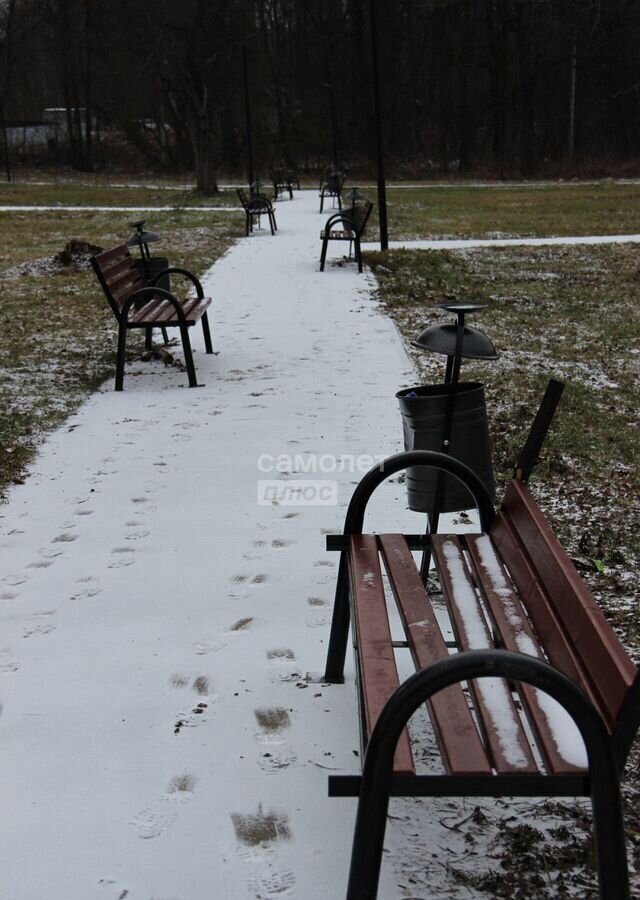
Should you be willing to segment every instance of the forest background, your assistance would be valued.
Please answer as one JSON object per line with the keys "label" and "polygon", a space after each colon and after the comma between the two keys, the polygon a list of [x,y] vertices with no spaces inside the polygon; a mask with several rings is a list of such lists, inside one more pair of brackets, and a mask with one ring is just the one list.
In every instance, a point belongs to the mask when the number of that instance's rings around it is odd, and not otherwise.
{"label": "forest background", "polygon": [[[0,145],[8,179],[25,154],[7,138],[13,124],[40,120],[45,109],[57,109],[64,117],[65,142],[51,140],[35,161],[90,171],[116,165],[129,172],[136,167],[159,172],[195,172],[198,190],[215,193],[219,177],[245,173],[249,139],[260,175],[281,164],[307,173],[332,163],[349,166],[352,178],[375,172],[372,47],[376,46],[380,77],[380,108],[388,178],[482,175],[491,178],[632,175],[640,169],[640,4],[633,0],[489,0],[273,0],[109,0],[5,0],[0,5]],[[374,42],[371,30],[374,8],[377,24]]]}

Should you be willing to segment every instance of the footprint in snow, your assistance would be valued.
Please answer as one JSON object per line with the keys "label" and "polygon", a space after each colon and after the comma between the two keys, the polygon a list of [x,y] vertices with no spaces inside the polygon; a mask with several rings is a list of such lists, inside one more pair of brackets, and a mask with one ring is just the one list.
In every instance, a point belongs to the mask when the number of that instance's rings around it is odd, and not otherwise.
{"label": "footprint in snow", "polygon": [[246,632],[254,621],[254,617],[243,617],[235,622],[228,628],[227,633],[239,633]]}
{"label": "footprint in snow", "polygon": [[42,559],[29,563],[27,566],[28,569],[44,569],[49,567],[54,564],[52,559]]}
{"label": "footprint in snow", "polygon": [[108,565],[109,568],[118,568],[132,565],[135,561],[134,549],[130,547],[114,547],[111,552],[114,558]]}
{"label": "footprint in snow", "polygon": [[281,743],[281,736],[291,725],[291,720],[288,711],[282,707],[271,707],[267,708],[254,709],[254,715],[261,732],[255,736],[257,740],[263,743]]}
{"label": "footprint in snow", "polygon": [[[193,690],[198,696],[208,698],[196,703],[187,711],[179,713],[174,724],[174,734],[179,734],[183,728],[195,727],[203,722],[210,705],[218,700],[217,695],[211,696],[208,676],[201,675],[194,678],[191,684]],[[186,688],[192,680],[183,674],[174,674],[171,678],[172,686],[179,688]]]}
{"label": "footprint in snow", "polygon": [[137,834],[142,839],[150,839],[158,836],[163,833],[177,820],[179,810],[167,805],[162,806],[158,805],[154,807],[147,807],[134,816],[130,822]]}
{"label": "footprint in snow", "polygon": [[269,774],[276,773],[288,768],[297,762],[297,756],[291,747],[270,747],[262,752],[258,759],[258,764],[262,770]]}
{"label": "footprint in snow", "polygon": [[294,651],[288,648],[275,648],[267,651],[267,657],[269,660],[277,663],[282,662],[287,662],[296,659]]}
{"label": "footprint in snow", "polygon": [[217,637],[212,637],[210,638],[206,638],[196,643],[194,646],[195,653],[199,655],[206,655],[213,652],[217,652],[223,649],[227,646],[227,642]]}
{"label": "footprint in snow", "polygon": [[262,873],[253,873],[248,880],[248,887],[255,893],[255,900],[268,900],[273,897],[284,897],[291,896],[296,883],[296,879],[294,873],[289,869],[273,869],[269,866],[269,871]]}
{"label": "footprint in snow", "polygon": [[256,814],[249,814],[232,813],[231,817],[237,841],[240,845],[250,848],[265,848],[281,840],[288,840],[292,837],[287,813],[275,811],[264,813],[261,803]]}
{"label": "footprint in snow", "polygon": [[0,651],[0,672],[16,672],[19,668],[19,664],[15,658],[10,648],[5,648]]}
{"label": "footprint in snow", "polygon": [[3,583],[4,583],[10,586],[17,586],[26,582],[27,582],[30,576],[26,573],[18,573],[14,574],[10,574],[6,576],[2,579]]}
{"label": "footprint in snow", "polygon": [[51,632],[56,628],[55,624],[50,620],[55,614],[55,610],[49,610],[36,613],[30,617],[29,623],[23,628],[23,638],[28,638],[35,635],[43,635]]}
{"label": "footprint in snow", "polygon": [[124,539],[130,541],[139,540],[149,536],[150,532],[147,530],[141,528],[129,530]]}
{"label": "footprint in snow", "polygon": [[114,891],[118,891],[117,896],[113,893],[114,900],[127,900],[130,894],[129,888],[120,888],[120,887],[115,879],[105,878],[100,878],[98,882],[99,886],[113,887]]}
{"label": "footprint in snow", "polygon": [[78,536],[67,531],[65,531],[58,535],[52,539],[52,543],[69,543],[73,542],[77,540]]}

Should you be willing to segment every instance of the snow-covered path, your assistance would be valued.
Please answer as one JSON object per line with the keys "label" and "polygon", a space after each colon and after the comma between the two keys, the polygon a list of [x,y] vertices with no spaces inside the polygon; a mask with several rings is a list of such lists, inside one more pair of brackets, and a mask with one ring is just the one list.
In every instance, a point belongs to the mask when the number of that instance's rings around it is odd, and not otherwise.
{"label": "snow-covered path", "polygon": [[[337,563],[324,549],[324,532],[340,530],[346,502],[367,461],[357,457],[401,450],[401,430],[394,392],[413,381],[412,369],[393,325],[374,308],[368,278],[351,265],[318,272],[320,218],[314,191],[277,205],[278,236],[263,231],[245,239],[208,273],[216,356],[205,356],[199,334],[194,334],[200,389],[186,389],[186,375],[156,361],[128,366],[124,393],[113,393],[111,381],[48,440],[28,480],[0,510],[0,617],[1,786],[0,897],[15,900],[237,900],[286,896],[309,900],[341,897],[346,878],[356,802],[326,798],[329,770],[353,770],[358,740],[353,685],[327,687],[304,680],[323,666]],[[380,899],[413,896],[400,886],[407,872],[425,870],[425,846],[449,842],[425,804],[410,802],[423,818],[399,835],[409,848],[402,859],[394,850],[393,822]],[[337,481],[338,505],[289,506],[280,489],[297,479]],[[391,484],[382,505],[404,507],[403,487]],[[287,474],[288,456],[294,467],[319,470]],[[278,495],[258,483],[276,480]]]}

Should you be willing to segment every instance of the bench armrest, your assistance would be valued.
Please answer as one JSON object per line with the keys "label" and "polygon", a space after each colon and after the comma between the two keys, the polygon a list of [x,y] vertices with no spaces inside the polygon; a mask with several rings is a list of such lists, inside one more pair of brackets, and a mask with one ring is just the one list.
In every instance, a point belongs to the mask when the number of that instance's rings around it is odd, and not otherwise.
{"label": "bench armrest", "polygon": [[250,212],[271,212],[273,208],[270,200],[265,195],[257,195],[250,199],[248,203],[248,208]]}
{"label": "bench armrest", "polygon": [[364,767],[382,765],[392,770],[395,747],[400,734],[411,716],[429,698],[454,684],[484,677],[496,677],[529,684],[552,697],[564,708],[576,725],[584,742],[593,776],[604,771],[614,784],[617,780],[617,766],[612,742],[605,722],[586,694],[566,675],[545,661],[523,653],[502,649],[481,649],[464,651],[439,660],[409,676],[391,696],[380,714],[369,739]]}
{"label": "bench armrest", "polygon": [[180,267],[168,267],[155,275],[150,284],[155,285],[165,276],[171,274],[179,274],[191,281],[195,288],[198,299],[204,299],[204,292],[201,283],[198,278],[194,275],[190,271]]}
{"label": "bench armrest", "polygon": [[335,225],[340,224],[346,225],[350,230],[355,231],[356,227],[354,220],[346,213],[340,212],[331,216],[327,221],[325,225],[325,231],[332,229]]}
{"label": "bench armrest", "polygon": [[345,519],[344,534],[357,534],[362,532],[367,503],[375,489],[384,481],[391,476],[410,467],[423,466],[438,469],[456,478],[466,486],[479,512],[480,524],[482,532],[488,532],[495,516],[493,502],[484,484],[476,473],[463,463],[454,457],[434,451],[420,450],[413,450],[399,453],[385,459],[365,474],[357,486],[352,496]]}

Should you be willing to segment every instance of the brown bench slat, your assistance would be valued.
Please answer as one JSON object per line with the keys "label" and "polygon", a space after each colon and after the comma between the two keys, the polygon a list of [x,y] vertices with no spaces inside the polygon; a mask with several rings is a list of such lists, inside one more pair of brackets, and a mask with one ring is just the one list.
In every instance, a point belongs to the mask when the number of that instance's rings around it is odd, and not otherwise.
{"label": "brown bench slat", "polygon": [[[356,237],[355,232],[350,230],[331,230],[328,234],[328,240],[352,240]],[[323,230],[320,235],[321,239],[324,239],[326,235],[325,231]]]}
{"label": "brown bench slat", "polygon": [[536,561],[536,568],[546,591],[554,597],[554,605],[562,619],[562,625],[570,634],[572,644],[581,658],[586,678],[590,681],[593,693],[600,697],[599,707],[610,721],[616,721],[636,675],[636,669],[561,545],[524,484],[513,480],[507,489],[503,507],[526,550]]}
{"label": "brown bench slat", "polygon": [[136,269],[122,267],[122,270],[115,273],[109,272],[107,274],[110,290],[120,309],[133,292],[145,286],[145,283]]}
{"label": "brown bench slat", "polygon": [[[387,534],[378,537],[390,583],[403,623],[412,656],[417,670],[424,668],[439,659],[448,657],[449,653],[429,599],[404,536]],[[491,765],[461,686],[457,684],[435,695],[428,704],[431,719],[436,732],[446,770],[453,774],[491,774]]]}
{"label": "brown bench slat", "polygon": [[491,529],[491,537],[527,610],[539,641],[544,648],[548,659],[553,665],[581,686],[592,702],[599,708],[598,698],[591,689],[590,683],[584,679],[581,660],[572,646],[570,638],[564,631],[554,609],[535,572],[522,549],[510,522],[500,510]]}
{"label": "brown bench slat", "polygon": [[[169,301],[161,299],[155,299],[147,303],[129,317],[128,322],[130,326],[142,327],[153,326],[157,327],[178,325],[179,321],[174,307]],[[186,318],[186,324],[190,326],[198,321],[211,303],[210,299],[189,298],[182,303]]]}
{"label": "brown bench slat", "polygon": [[[389,624],[376,540],[372,535],[356,535],[351,538],[351,575],[354,586],[354,620],[359,662],[361,668],[360,681],[365,744],[382,710],[389,698],[399,686],[399,681]],[[416,774],[408,733],[405,729],[401,735],[395,754],[394,767],[396,774]]]}
{"label": "brown bench slat", "polygon": [[[473,567],[473,574],[482,592],[498,635],[496,642],[507,649],[545,659],[532,627],[492,542],[488,535],[465,535],[465,542]],[[573,774],[584,771],[581,761],[583,755],[581,739],[576,727],[559,705],[549,706],[555,702],[529,685],[518,683],[517,688],[546,766],[552,774]],[[563,739],[557,730],[558,720],[572,735]],[[552,724],[550,717],[556,722],[556,730]],[[577,749],[572,745],[578,741]]]}
{"label": "brown bench slat", "polygon": [[[508,685],[503,679],[483,679],[472,680],[470,685],[480,725],[491,754],[496,771],[501,774],[518,772],[535,774],[539,771],[532,753]],[[459,645],[462,650],[491,648],[493,644],[459,540],[456,536],[432,535],[432,549],[442,588]]]}

